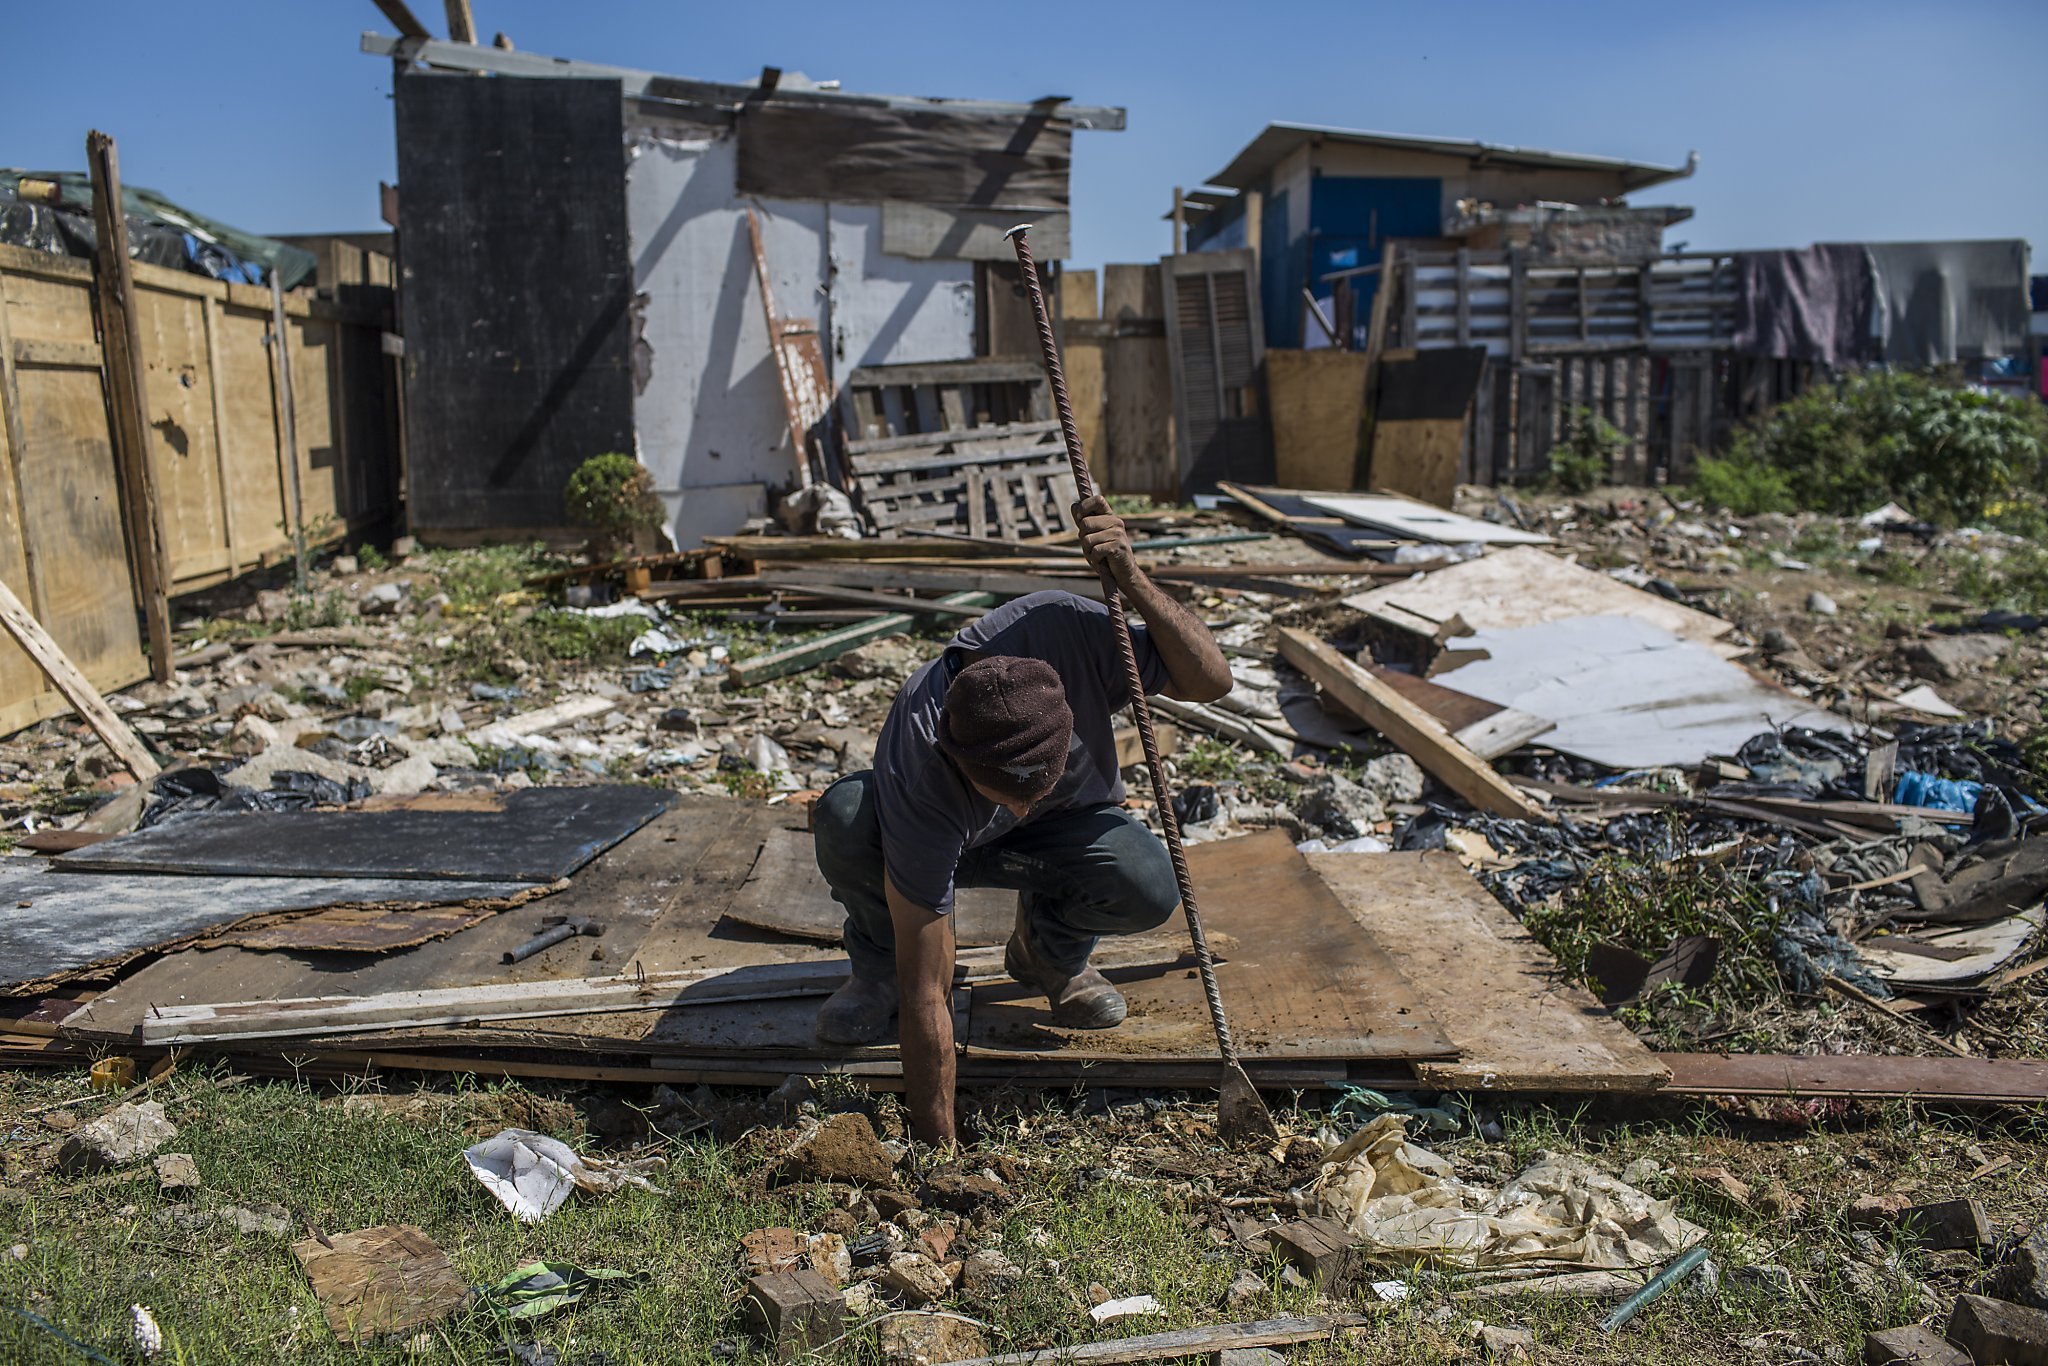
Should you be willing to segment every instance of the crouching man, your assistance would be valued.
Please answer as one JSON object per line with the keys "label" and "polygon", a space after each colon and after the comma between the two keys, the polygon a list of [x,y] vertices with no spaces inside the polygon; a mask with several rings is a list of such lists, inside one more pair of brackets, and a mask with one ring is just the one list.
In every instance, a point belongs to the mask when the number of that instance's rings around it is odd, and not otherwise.
{"label": "crouching man", "polygon": [[[1124,998],[1089,962],[1099,936],[1140,933],[1166,922],[1180,901],[1171,863],[1163,843],[1126,810],[1113,733],[1116,715],[1129,701],[1113,620],[1101,604],[1064,592],[1042,592],[1012,601],[969,626],[903,686],[881,731],[874,770],[842,778],[822,796],[813,815],[818,864],[846,915],[844,937],[852,978],[822,1006],[815,1028],[825,1043],[862,1044],[884,1039],[895,1016],[916,1136],[938,1144],[954,1138],[955,1058],[951,999],[956,944],[951,913],[958,887],[997,887],[1021,894],[1004,964],[1015,980],[1046,995],[1054,1022],[1074,1028],[1113,1028],[1126,1016]],[[1232,686],[1226,660],[1203,624],[1138,569],[1124,523],[1096,496],[1075,507],[1088,563],[1109,572],[1143,625],[1132,628],[1145,691],[1194,702],[1214,702]]]}

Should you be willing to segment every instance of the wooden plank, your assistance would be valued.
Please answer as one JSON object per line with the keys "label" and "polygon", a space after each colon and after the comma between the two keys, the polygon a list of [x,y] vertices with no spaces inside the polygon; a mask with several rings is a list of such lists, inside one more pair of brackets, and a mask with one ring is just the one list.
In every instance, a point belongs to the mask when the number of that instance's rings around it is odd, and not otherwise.
{"label": "wooden plank", "polygon": [[228,574],[239,573],[243,563],[235,513],[236,500],[229,490],[231,465],[224,379],[222,375],[220,340],[221,321],[219,302],[210,298],[204,301],[203,323],[207,364],[207,387],[212,415],[215,459],[221,502],[222,525],[227,554]]}
{"label": "wooden plank", "polygon": [[739,969],[716,967],[674,973],[422,989],[358,997],[325,997],[162,1006],[143,1016],[142,1042],[162,1046],[337,1035],[393,1029],[474,1024],[489,1021],[670,1009],[712,1002],[756,1001],[829,994],[845,981],[847,970],[843,962],[833,965],[771,964]]}
{"label": "wooden plank", "polygon": [[1651,1091],[1667,1082],[1670,1072],[1588,992],[1567,979],[1552,956],[1447,852],[1308,855],[1311,865],[1358,923],[1389,956],[1461,1055],[1456,1062],[1418,1063],[1418,1079],[1425,1087],[1557,1091]]}
{"label": "wooden plank", "polygon": [[115,756],[141,781],[145,782],[160,772],[160,767],[135,734],[111,709],[10,588],[0,581],[0,627],[4,627]]}
{"label": "wooden plank", "polygon": [[772,589],[794,588],[808,596],[894,611],[974,618],[983,615],[990,609],[986,606],[957,604],[942,600],[924,600],[893,593],[822,583],[800,583],[764,576],[758,581],[761,587]]}
{"label": "wooden plank", "polygon": [[12,342],[12,355],[16,364],[64,368],[99,369],[102,363],[102,347],[95,343],[32,339]]}
{"label": "wooden plank", "polygon": [[136,306],[134,277],[126,247],[127,237],[117,153],[112,137],[94,130],[87,137],[87,151],[93,186],[93,213],[97,237],[96,278],[107,358],[106,375],[115,449],[122,473],[122,498],[126,516],[130,563],[143,609],[152,675],[159,682],[171,681],[173,648],[167,595],[170,573],[155,476],[149,454],[147,417],[144,407],[147,383]]}
{"label": "wooden plank", "polygon": [[[851,586],[957,593],[971,591],[1012,597],[1059,589],[1101,601],[1100,580],[1076,567],[1076,577],[1067,579],[986,567],[941,568],[864,564],[823,568],[808,564],[778,565],[771,561],[760,562],[760,576],[788,586],[803,586],[809,589]],[[998,505],[1014,500],[1014,493],[998,490]]]}
{"label": "wooden plank", "polygon": [[303,587],[306,574],[307,530],[300,450],[297,432],[297,406],[294,388],[289,329],[287,325],[282,291],[274,272],[271,281],[272,315],[272,343],[275,355],[279,433],[279,460],[286,474],[285,485],[289,493],[289,529],[295,565],[296,581]]}
{"label": "wooden plank", "polygon": [[1490,761],[1555,728],[1554,722],[1463,693],[1418,675],[1406,673],[1378,664],[1361,661],[1362,667],[1428,714],[1478,757]]}
{"label": "wooden plank", "polygon": [[1913,1098],[1935,1101],[2032,1104],[2048,1103],[2048,1063],[2039,1060],[1851,1055],[1730,1055],[1707,1053],[1663,1053],[1656,1056],[1672,1073],[1666,1091],[1690,1094],[1750,1096],[1769,1099],[1844,1098]]}
{"label": "wooden plank", "polygon": [[[748,687],[770,679],[805,670],[827,662],[869,641],[907,632],[915,623],[914,617],[903,614],[890,614],[795,646],[737,662],[730,667],[729,675],[736,686]],[[942,599],[947,604],[963,606],[988,606],[994,603],[994,595],[983,592],[959,592]]]}
{"label": "wooden plank", "polygon": [[432,34],[418,18],[414,16],[405,0],[373,0],[378,9],[394,26],[402,37],[423,40],[431,39]]}
{"label": "wooden plank", "polygon": [[1515,819],[1547,820],[1547,814],[1456,741],[1441,725],[1402,695],[1316,637],[1291,627],[1280,629],[1280,651],[1287,660],[1315,680],[1337,700],[1412,756],[1422,767],[1480,810]]}
{"label": "wooden plank", "polygon": [[476,31],[469,0],[443,0],[450,40],[457,43],[476,44]]}
{"label": "wooden plank", "polygon": [[1230,1323],[1032,1351],[1019,1352],[957,1361],[952,1366],[1106,1366],[1220,1354],[1228,1351],[1275,1347],[1328,1338],[1348,1329],[1366,1326],[1376,1321],[1376,1315],[1346,1313],[1341,1314]]}

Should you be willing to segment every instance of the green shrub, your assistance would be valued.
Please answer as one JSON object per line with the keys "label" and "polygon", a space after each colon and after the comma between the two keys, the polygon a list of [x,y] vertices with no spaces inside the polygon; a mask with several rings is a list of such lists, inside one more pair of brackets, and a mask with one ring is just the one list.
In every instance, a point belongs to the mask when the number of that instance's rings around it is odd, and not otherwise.
{"label": "green shrub", "polygon": [[1610,480],[1614,459],[1627,444],[1627,439],[1612,423],[1582,405],[1571,410],[1568,434],[1552,450],[1544,482],[1547,487],[1569,494],[1584,494]]}
{"label": "green shrub", "polygon": [[658,528],[665,519],[664,509],[655,491],[651,474],[630,455],[615,452],[598,455],[584,461],[571,476],[564,491],[565,510],[572,523],[593,527],[603,541],[614,543],[629,541],[637,530]]}
{"label": "green shrub", "polygon": [[1701,501],[1739,516],[1751,516],[1764,513],[1797,511],[1798,505],[1788,479],[1781,471],[1750,458],[1707,458],[1699,461],[1691,490]]}
{"label": "green shrub", "polygon": [[1782,404],[1738,431],[1727,457],[1702,461],[1693,489],[1702,499],[1739,514],[1798,508],[1850,516],[1892,499],[1930,521],[1951,525],[1983,517],[1989,509],[2032,493],[2048,465],[2048,412],[2029,398],[1982,393],[1937,375],[1871,369],[1818,386]]}

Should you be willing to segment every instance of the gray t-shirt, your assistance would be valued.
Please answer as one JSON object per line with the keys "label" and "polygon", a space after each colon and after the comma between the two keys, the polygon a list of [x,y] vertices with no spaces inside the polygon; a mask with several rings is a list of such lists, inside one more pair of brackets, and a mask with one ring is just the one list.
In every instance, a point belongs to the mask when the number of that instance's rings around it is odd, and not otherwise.
{"label": "gray t-shirt", "polygon": [[[1123,801],[1125,793],[1114,750],[1114,717],[1129,702],[1113,621],[1103,605],[1059,590],[1021,597],[984,615],[957,635],[940,657],[919,670],[902,688],[880,733],[875,762],[876,799],[885,864],[890,880],[909,901],[944,915],[952,910],[957,867],[963,852],[998,839],[1020,823],[1010,812],[980,795],[936,744],[945,694],[954,676],[976,655],[1032,657],[1053,665],[1062,680],[1075,723],[1065,771],[1055,789],[1031,811],[1026,822],[1050,813]],[[1131,624],[1140,672],[1147,694],[1162,692],[1170,679],[1144,625]]]}

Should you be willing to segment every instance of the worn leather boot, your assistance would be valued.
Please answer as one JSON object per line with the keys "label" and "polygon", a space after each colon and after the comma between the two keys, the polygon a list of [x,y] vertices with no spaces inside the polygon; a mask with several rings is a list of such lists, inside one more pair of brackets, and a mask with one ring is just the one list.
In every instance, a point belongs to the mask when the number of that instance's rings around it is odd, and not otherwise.
{"label": "worn leather boot", "polygon": [[819,1010],[815,1026],[815,1034],[821,1042],[840,1045],[858,1045],[874,1043],[888,1036],[898,1008],[899,992],[894,975],[884,978],[864,977],[856,971],[845,984],[831,995]]}
{"label": "worn leather boot", "polygon": [[1020,897],[1016,923],[1005,950],[1005,971],[1016,981],[1046,993],[1054,1023],[1066,1027],[1084,1029],[1114,1028],[1126,1018],[1127,1006],[1120,992],[1090,965],[1084,964],[1079,971],[1069,974],[1045,962],[1031,945],[1024,899]]}

